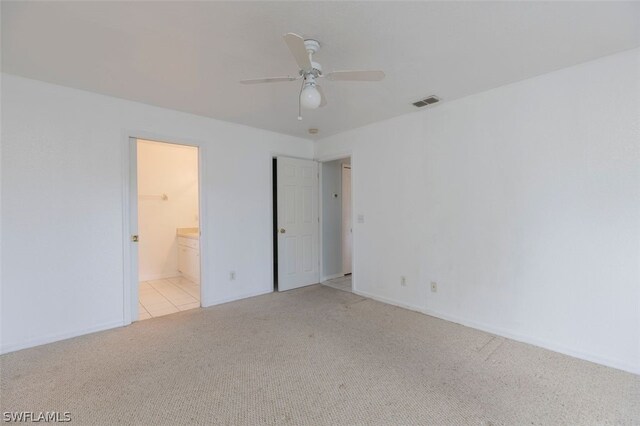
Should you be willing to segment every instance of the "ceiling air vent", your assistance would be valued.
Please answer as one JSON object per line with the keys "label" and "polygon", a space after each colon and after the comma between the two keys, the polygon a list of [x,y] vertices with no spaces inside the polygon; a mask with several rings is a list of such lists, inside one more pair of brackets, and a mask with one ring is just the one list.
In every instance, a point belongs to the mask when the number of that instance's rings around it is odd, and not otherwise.
{"label": "ceiling air vent", "polygon": [[421,100],[413,103],[413,105],[420,108],[426,106],[434,104],[439,102],[440,100],[441,99],[436,96],[433,96],[433,95]]}

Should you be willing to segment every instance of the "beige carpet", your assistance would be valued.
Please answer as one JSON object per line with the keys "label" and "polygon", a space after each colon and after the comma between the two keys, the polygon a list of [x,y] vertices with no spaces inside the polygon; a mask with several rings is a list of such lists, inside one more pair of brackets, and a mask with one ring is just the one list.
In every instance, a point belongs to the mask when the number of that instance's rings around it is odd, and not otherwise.
{"label": "beige carpet", "polygon": [[324,286],[318,285],[279,294],[271,294],[205,309],[198,309],[140,322],[128,327],[99,333],[1,356],[1,411],[70,411],[74,424],[382,424],[483,425],[576,424],[640,424],[640,377],[502,338]]}
{"label": "beige carpet", "polygon": [[340,290],[345,291],[352,292],[352,278],[351,274],[346,276],[340,277],[322,282],[321,284]]}

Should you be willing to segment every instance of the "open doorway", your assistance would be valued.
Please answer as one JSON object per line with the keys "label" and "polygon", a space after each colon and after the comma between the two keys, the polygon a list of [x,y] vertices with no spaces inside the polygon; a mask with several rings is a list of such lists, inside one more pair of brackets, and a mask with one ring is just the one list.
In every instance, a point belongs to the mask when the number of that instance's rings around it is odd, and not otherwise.
{"label": "open doorway", "polygon": [[198,175],[198,147],[136,139],[136,176],[137,184],[133,189],[137,194],[137,228],[138,254],[137,295],[138,302],[137,319],[142,320],[201,307],[200,274],[199,186]]}
{"label": "open doorway", "polygon": [[322,163],[322,257],[322,284],[327,285],[345,291],[352,291],[352,208],[351,161],[350,157]]}

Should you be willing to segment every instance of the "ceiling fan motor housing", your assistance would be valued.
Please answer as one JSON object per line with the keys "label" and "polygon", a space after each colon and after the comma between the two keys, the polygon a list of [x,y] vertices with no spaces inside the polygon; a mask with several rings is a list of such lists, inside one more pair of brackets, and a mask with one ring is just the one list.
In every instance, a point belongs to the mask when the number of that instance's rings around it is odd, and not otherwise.
{"label": "ceiling fan motor housing", "polygon": [[317,40],[311,39],[305,39],[304,42],[305,47],[308,52],[311,51],[312,55],[313,54],[317,53],[320,49],[320,44]]}
{"label": "ceiling fan motor housing", "polygon": [[317,40],[311,39],[305,39],[304,44],[307,52],[310,56],[309,57],[312,67],[312,70],[301,73],[306,77],[310,74],[317,78],[322,74],[322,68],[319,63],[312,60],[312,56],[320,50],[320,44]]}

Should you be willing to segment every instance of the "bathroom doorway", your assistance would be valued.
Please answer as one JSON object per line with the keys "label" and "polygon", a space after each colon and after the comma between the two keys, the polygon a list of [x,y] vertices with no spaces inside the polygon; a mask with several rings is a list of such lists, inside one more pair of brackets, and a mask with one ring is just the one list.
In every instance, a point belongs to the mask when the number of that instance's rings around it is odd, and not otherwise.
{"label": "bathroom doorway", "polygon": [[130,187],[138,194],[130,201],[138,207],[132,209],[132,220],[137,219],[137,233],[131,237],[137,244],[137,299],[137,311],[132,308],[132,321],[143,320],[201,307],[200,272],[200,248],[199,151],[199,147],[139,139],[135,139],[135,182]]}

